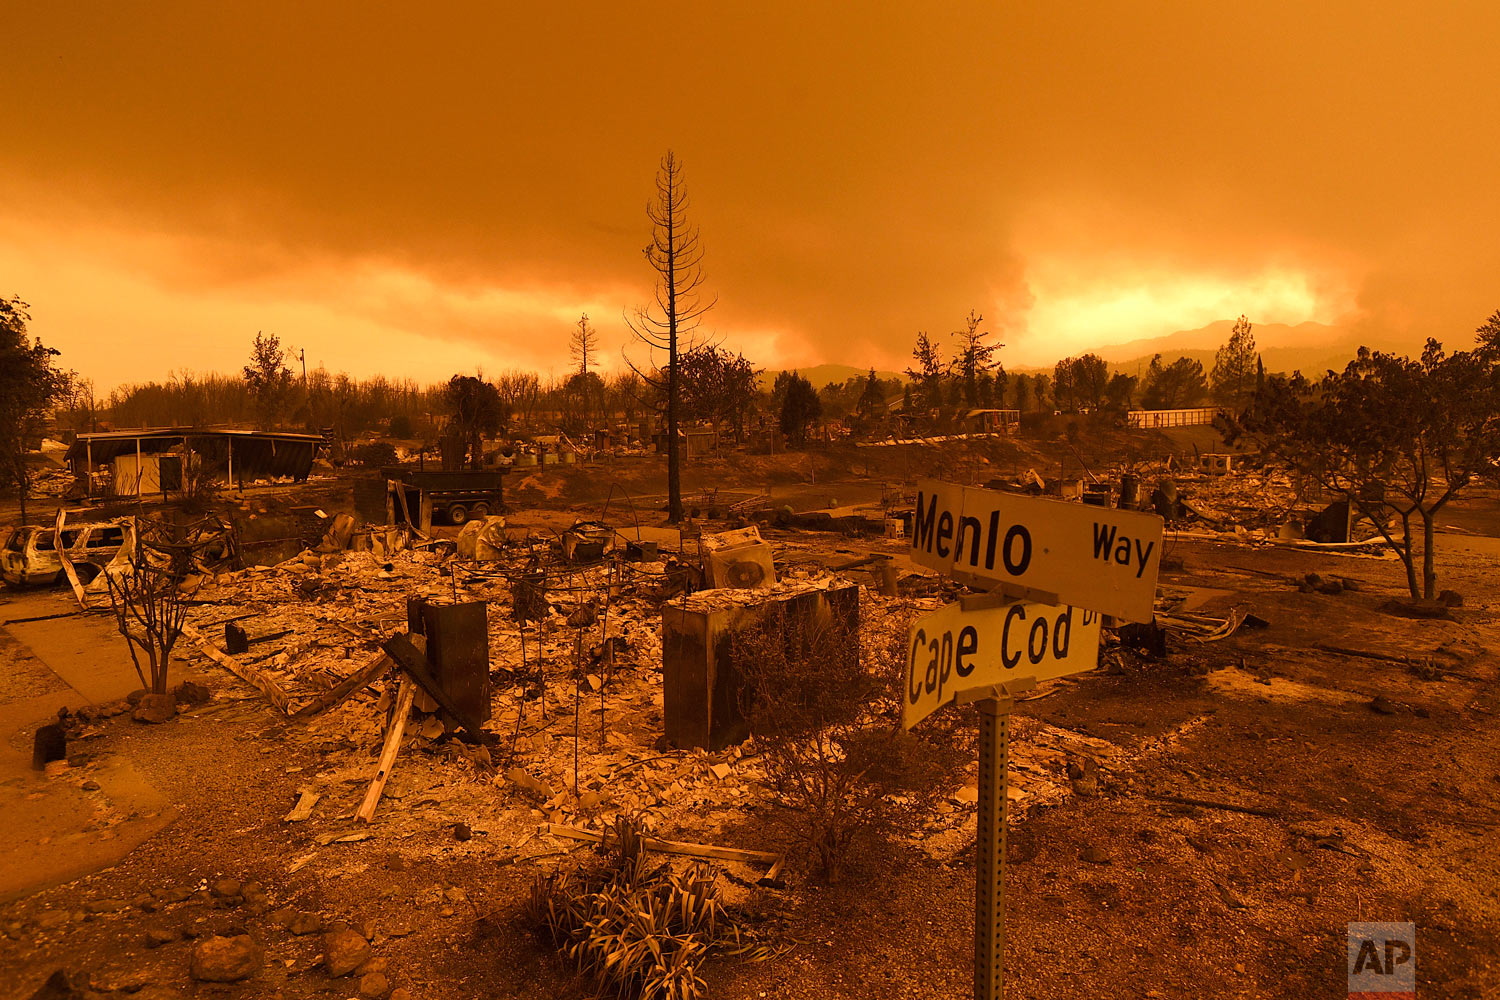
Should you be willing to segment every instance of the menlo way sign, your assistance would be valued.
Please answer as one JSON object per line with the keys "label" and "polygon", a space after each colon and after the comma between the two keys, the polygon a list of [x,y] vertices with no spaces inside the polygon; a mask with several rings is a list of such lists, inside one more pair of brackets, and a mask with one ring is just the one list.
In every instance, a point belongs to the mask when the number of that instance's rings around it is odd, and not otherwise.
{"label": "menlo way sign", "polygon": [[1055,600],[1134,622],[1151,621],[1162,546],[1163,520],[1155,515],[920,480],[909,554],[914,561],[981,589],[1015,589],[1053,595]]}
{"label": "menlo way sign", "polygon": [[1164,532],[1161,517],[921,480],[910,548],[912,560],[987,593],[961,599],[916,621],[909,634],[902,721],[907,729],[951,701],[976,701],[979,712],[979,762],[975,857],[976,872],[974,997],[978,1000],[1001,1000],[1005,944],[1003,886],[1007,751],[1012,694],[1029,684],[1091,669],[1097,664],[1102,614],[1139,622],[1151,621]]}

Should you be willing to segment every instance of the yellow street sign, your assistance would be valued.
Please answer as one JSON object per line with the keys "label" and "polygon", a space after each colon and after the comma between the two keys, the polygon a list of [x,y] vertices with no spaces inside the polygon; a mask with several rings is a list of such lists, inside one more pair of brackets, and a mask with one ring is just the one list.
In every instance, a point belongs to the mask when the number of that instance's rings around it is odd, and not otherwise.
{"label": "yellow street sign", "polygon": [[981,589],[1014,588],[1131,621],[1151,621],[1162,546],[1163,520],[1155,515],[921,480],[909,554],[914,561]]}
{"label": "yellow street sign", "polygon": [[1099,613],[1079,608],[1018,601],[1008,605],[965,612],[959,603],[950,604],[918,620],[909,631],[902,718],[903,727],[908,729],[964,692],[1028,678],[1040,681],[1093,669],[1097,664],[1101,625]]}

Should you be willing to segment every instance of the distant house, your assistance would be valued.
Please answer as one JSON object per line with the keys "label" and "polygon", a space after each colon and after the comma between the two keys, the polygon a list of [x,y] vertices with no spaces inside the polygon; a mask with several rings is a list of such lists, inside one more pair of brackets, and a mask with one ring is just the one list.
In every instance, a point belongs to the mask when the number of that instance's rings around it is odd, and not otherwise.
{"label": "distant house", "polygon": [[1008,434],[1020,425],[1020,409],[971,409],[959,415],[958,420],[961,433],[995,433]]}
{"label": "distant house", "polygon": [[[678,433],[681,458],[690,459],[715,453],[718,449],[718,434],[714,429],[691,428],[679,428]],[[657,454],[667,454],[667,431],[657,431],[653,436]]]}

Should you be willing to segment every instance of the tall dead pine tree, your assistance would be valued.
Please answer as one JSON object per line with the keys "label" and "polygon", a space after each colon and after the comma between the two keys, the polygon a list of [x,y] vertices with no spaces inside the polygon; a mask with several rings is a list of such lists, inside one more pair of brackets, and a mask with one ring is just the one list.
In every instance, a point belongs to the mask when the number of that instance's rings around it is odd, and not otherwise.
{"label": "tall dead pine tree", "polygon": [[[703,250],[698,229],[687,220],[688,199],[684,187],[682,166],[670,149],[663,157],[656,178],[656,195],[646,208],[654,233],[643,254],[658,276],[653,303],[637,310],[626,320],[636,339],[646,346],[651,361],[639,364],[627,357],[632,369],[665,397],[668,468],[669,521],[676,524],[683,516],[680,481],[680,448],[678,426],[681,404],[680,360],[700,346],[694,336],[702,317],[715,303],[701,299]],[[665,352],[665,366],[656,363],[657,352]]]}

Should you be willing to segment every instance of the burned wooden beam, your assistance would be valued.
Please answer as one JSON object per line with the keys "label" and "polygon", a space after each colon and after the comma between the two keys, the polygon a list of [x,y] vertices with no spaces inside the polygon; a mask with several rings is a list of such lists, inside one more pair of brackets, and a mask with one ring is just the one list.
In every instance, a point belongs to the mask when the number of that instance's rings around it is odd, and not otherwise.
{"label": "burned wooden beam", "polygon": [[476,738],[481,735],[481,723],[476,717],[466,711],[437,681],[423,652],[417,648],[406,634],[398,634],[382,642],[382,647],[403,671],[454,720]]}

